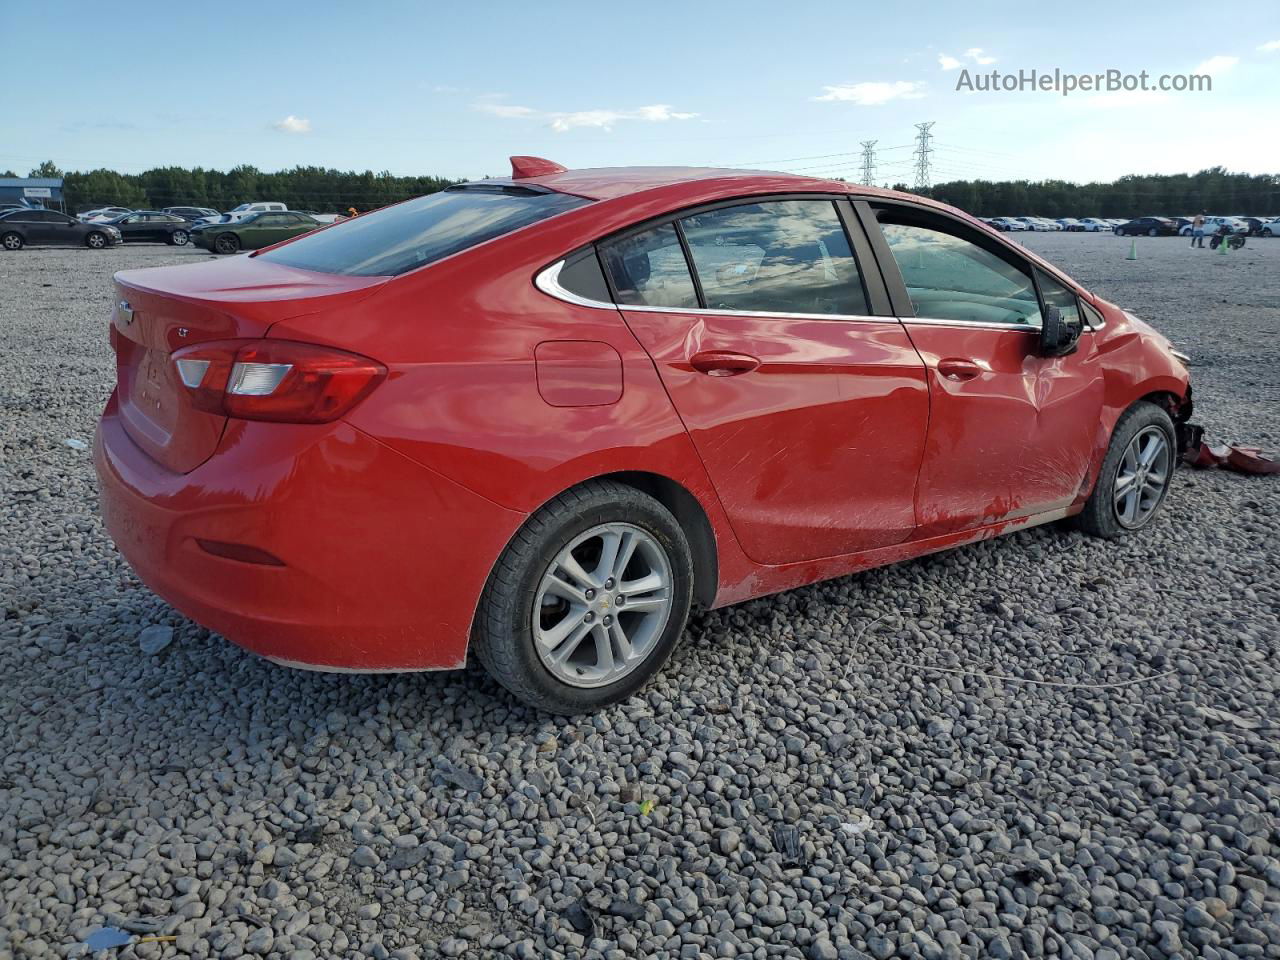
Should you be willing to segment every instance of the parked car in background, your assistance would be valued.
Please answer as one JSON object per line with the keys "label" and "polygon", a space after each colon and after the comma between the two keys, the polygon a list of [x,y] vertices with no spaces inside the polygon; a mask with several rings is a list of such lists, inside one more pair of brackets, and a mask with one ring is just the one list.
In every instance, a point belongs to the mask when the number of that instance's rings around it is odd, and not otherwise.
{"label": "parked car in background", "polygon": [[192,222],[197,222],[209,218],[217,218],[220,212],[214,209],[190,206],[173,206],[163,208],[164,213],[173,214]]}
{"label": "parked car in background", "polygon": [[1114,232],[1121,236],[1130,236],[1145,235],[1153,237],[1160,236],[1173,236],[1178,233],[1174,222],[1165,217],[1141,217],[1123,223],[1115,227]]}
{"label": "parked car in background", "polygon": [[1086,217],[1078,221],[1077,229],[1086,232],[1109,232],[1113,230],[1114,224],[1109,221],[1100,218]]}
{"label": "parked car in background", "polygon": [[277,202],[253,202],[241,204],[225,214],[233,221],[239,221],[258,213],[267,212],[284,212],[288,210],[287,206],[283,203]]}
{"label": "parked car in background", "polygon": [[663,666],[683,631],[692,601],[709,609],[1075,516],[1084,532],[1107,539],[1136,533],[1155,521],[1170,485],[1190,402],[1188,370],[1165,336],[961,211],[915,196],[788,174],[654,167],[573,171],[539,158],[514,158],[512,177],[455,185],[240,258],[117,273],[111,302],[118,386],[104,409],[93,447],[105,526],[139,577],[185,615],[275,662],[342,672],[463,668],[470,652],[515,696],[550,712],[583,713],[631,697]]}
{"label": "parked car in background", "polygon": [[233,254],[243,250],[256,250],[292,238],[322,226],[313,218],[297,211],[254,213],[240,220],[194,225],[191,230],[191,240],[200,246],[220,254]]}
{"label": "parked car in background", "polygon": [[1280,237],[1280,218],[1275,218],[1268,221],[1264,221],[1260,230],[1261,235],[1267,237]]}
{"label": "parked car in background", "polygon": [[1263,224],[1267,221],[1263,218],[1248,216],[1238,216],[1233,218],[1246,224],[1248,228],[1248,236],[1260,236]]}
{"label": "parked car in background", "polygon": [[1027,225],[1017,218],[1007,217],[997,217],[992,219],[992,224],[998,230],[1002,232],[1012,232],[1025,231],[1028,229]]}
{"label": "parked car in background", "polygon": [[115,206],[108,206],[97,208],[78,214],[77,218],[84,222],[110,220],[127,213],[132,212],[130,208]]}
{"label": "parked car in background", "polygon": [[[1210,236],[1219,232],[1222,226],[1226,225],[1232,234],[1243,234],[1247,235],[1250,231],[1250,225],[1245,221],[1229,216],[1206,216],[1203,231],[1205,236]],[[1193,226],[1189,223],[1179,229],[1178,233],[1183,236],[1190,236],[1193,232]]]}
{"label": "parked car in background", "polygon": [[0,248],[10,251],[17,251],[28,245],[86,246],[96,250],[112,246],[121,241],[120,231],[111,224],[83,222],[65,214],[51,210],[24,208],[0,213]]}
{"label": "parked car in background", "polygon": [[180,246],[187,245],[193,224],[179,215],[159,211],[138,210],[106,222],[119,230],[125,242],[154,242]]}
{"label": "parked car in background", "polygon": [[1079,232],[1080,228],[1080,221],[1075,218],[1068,217],[1065,217],[1056,219],[1056,221],[1064,231]]}

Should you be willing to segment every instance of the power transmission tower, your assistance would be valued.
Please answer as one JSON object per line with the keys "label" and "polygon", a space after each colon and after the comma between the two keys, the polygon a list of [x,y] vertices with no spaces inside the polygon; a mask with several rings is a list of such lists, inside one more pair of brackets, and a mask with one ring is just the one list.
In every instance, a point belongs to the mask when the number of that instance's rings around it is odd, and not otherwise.
{"label": "power transmission tower", "polygon": [[862,177],[861,184],[866,185],[873,185],[876,165],[874,147],[878,140],[860,141],[863,150],[862,155]]}
{"label": "power transmission tower", "polygon": [[915,179],[914,188],[915,192],[927,191],[931,185],[930,155],[931,151],[930,142],[932,138],[930,131],[935,122],[927,122],[914,125],[918,131],[916,148],[914,152],[915,162]]}

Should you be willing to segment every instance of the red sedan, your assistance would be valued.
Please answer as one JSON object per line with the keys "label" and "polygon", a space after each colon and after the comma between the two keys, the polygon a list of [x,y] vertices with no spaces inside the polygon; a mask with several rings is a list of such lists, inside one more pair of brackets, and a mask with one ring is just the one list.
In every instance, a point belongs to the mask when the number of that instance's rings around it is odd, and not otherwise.
{"label": "red sedan", "polygon": [[1185,361],[1158,332],[970,216],[918,197],[793,175],[683,168],[568,170],[538,158],[514,158],[511,178],[462,184],[227,261],[120,272],[111,330],[119,380],[103,414],[94,449],[107,528],[140,577],[181,612],[280,664],[330,670],[389,671],[461,668],[469,649],[514,694],[546,710],[577,713],[617,701],[639,689],[670,655],[694,602],[712,608],[1072,516],[1089,533],[1111,538],[1149,525],[1166,495],[1191,402]]}

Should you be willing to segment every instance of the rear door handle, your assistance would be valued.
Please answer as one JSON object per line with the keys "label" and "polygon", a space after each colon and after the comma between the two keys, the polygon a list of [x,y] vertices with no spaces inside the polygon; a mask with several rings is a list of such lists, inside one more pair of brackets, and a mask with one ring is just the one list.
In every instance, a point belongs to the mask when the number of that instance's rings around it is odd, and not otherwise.
{"label": "rear door handle", "polygon": [[760,366],[760,361],[753,356],[727,351],[704,351],[696,354],[689,360],[693,369],[711,376],[733,376],[753,371]]}
{"label": "rear door handle", "polygon": [[981,372],[981,368],[974,361],[957,358],[947,358],[939,361],[937,367],[939,374],[948,379],[959,381],[966,381],[976,378]]}

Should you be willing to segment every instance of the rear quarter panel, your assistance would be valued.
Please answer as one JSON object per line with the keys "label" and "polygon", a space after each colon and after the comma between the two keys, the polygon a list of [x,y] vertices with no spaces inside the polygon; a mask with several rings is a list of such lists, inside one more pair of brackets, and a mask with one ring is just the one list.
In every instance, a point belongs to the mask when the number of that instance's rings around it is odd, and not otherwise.
{"label": "rear quarter panel", "polygon": [[[277,323],[269,336],[329,343],[373,357],[388,366],[388,379],[345,418],[355,427],[500,506],[529,514],[564,490],[590,478],[623,471],[651,472],[676,482],[697,499],[715,532],[721,577],[743,578],[750,566],[732,536],[718,498],[649,357],[616,310],[568,304],[535,288],[535,272],[595,235],[593,226],[547,231],[529,230],[480,246],[388,283],[378,294],[347,310]],[[617,355],[622,390],[548,390],[549,377],[573,380],[572,363],[562,359],[581,352],[584,383],[600,371],[599,356]],[[543,366],[541,388],[537,357],[555,356],[554,367]],[[565,403],[577,393],[582,404]]]}

